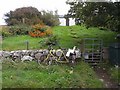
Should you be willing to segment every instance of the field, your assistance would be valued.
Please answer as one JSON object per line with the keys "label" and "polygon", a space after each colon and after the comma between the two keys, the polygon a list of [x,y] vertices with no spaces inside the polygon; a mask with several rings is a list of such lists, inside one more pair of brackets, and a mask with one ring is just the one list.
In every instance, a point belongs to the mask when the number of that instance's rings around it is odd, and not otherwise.
{"label": "field", "polygon": [[[86,29],[86,27],[82,26],[57,26],[52,28],[53,32],[53,34],[57,36],[59,39],[59,45],[64,48],[72,48],[73,46],[77,46],[79,49],[82,39],[87,38],[95,38],[102,39],[103,41],[103,45],[106,46],[111,43],[116,41],[115,38],[115,37],[117,33],[109,31],[106,31],[100,30],[97,28],[92,28]],[[26,41],[30,42],[29,43],[29,49],[34,49],[47,48],[47,46],[43,46],[39,43],[42,39],[43,40],[47,38],[33,38],[27,35],[21,35],[19,36],[13,36],[5,38],[4,38],[2,46],[3,51],[4,50],[13,50],[26,49]]]}
{"label": "field", "polygon": [[[98,77],[95,73],[91,66],[84,62],[80,59],[77,65],[71,66],[73,65],[69,65],[63,64],[47,66],[39,65],[35,62],[31,62],[21,63],[23,62],[18,63],[14,63],[7,60],[4,60],[3,64],[2,62],[2,87],[5,88],[54,88],[80,88],[101,88],[105,87],[104,84]],[[86,29],[86,27],[84,26],[55,26],[57,27],[52,27],[53,33],[55,35],[59,38],[59,45],[64,48],[73,48],[73,46],[77,46],[79,49],[83,38],[96,38],[101,39],[103,40],[103,44],[104,46],[108,46],[111,43],[116,42],[115,37],[117,34],[116,32],[106,31],[91,27],[92,28]],[[43,41],[47,38],[33,38],[27,35],[19,35],[17,36],[12,36],[3,38],[2,49],[3,50],[9,50],[9,51],[13,50],[17,50],[26,49],[26,41],[30,42],[29,43],[29,49],[36,49],[47,48],[47,46],[44,46],[41,44],[40,43],[42,39]],[[110,70],[110,66],[109,68],[108,66],[109,72],[115,80],[117,80],[116,76],[118,75],[118,69],[116,69]],[[54,47],[57,48],[57,47],[58,46]]]}
{"label": "field", "polygon": [[2,76],[3,82],[3,88],[101,88],[103,87],[103,83],[98,79],[95,73],[89,65],[81,61],[76,65],[75,66],[67,65],[59,65],[45,66],[39,65],[35,62],[20,63],[16,63],[16,64],[6,61],[7,62],[3,62],[3,72]]}

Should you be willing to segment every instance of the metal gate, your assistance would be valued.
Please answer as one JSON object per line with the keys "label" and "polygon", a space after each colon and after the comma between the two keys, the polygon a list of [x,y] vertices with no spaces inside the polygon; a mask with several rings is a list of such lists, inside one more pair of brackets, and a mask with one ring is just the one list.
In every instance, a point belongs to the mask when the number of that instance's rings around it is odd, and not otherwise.
{"label": "metal gate", "polygon": [[102,51],[103,41],[101,39],[91,38],[85,38],[83,44],[84,48],[83,51],[83,55],[84,61],[89,63],[93,65],[95,65],[100,62],[101,62],[102,58],[103,54],[102,56]]}

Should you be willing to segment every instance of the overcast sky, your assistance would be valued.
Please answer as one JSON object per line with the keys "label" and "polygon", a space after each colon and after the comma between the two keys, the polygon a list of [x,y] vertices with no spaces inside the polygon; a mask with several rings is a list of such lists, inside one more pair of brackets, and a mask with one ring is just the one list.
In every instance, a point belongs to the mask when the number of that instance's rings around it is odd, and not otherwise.
{"label": "overcast sky", "polygon": [[[69,11],[70,6],[65,3],[67,0],[1,0],[0,3],[0,25],[4,25],[5,23],[4,18],[4,14],[9,12],[10,10],[14,11],[16,9],[21,7],[25,7],[32,6],[38,9],[39,11],[44,10],[52,10],[53,11],[58,10],[58,14],[61,15],[67,14],[68,9]],[[117,0],[112,0],[112,1],[116,1]],[[95,1],[97,0],[93,0],[91,1]],[[98,0],[96,1],[100,1],[102,0]],[[72,1],[74,0],[69,0]],[[119,2],[120,0],[118,0]]]}
{"label": "overcast sky", "polygon": [[39,11],[44,10],[52,10],[53,11],[58,10],[58,14],[62,15],[67,14],[67,12],[69,9],[70,8],[69,5],[66,5],[66,0],[1,0],[0,3],[0,25],[4,25],[5,24],[4,19],[4,14],[10,11],[10,10],[14,11],[16,8],[25,7],[32,6],[38,9]]}

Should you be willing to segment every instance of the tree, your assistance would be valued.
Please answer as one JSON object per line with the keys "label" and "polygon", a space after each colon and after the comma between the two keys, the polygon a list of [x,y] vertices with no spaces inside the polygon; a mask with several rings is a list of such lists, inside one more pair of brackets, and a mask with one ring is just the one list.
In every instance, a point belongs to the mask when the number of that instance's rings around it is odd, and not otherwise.
{"label": "tree", "polygon": [[37,8],[31,7],[21,7],[23,8],[19,8],[14,11],[10,11],[10,12],[5,14],[6,18],[5,20],[8,26],[9,25],[21,24],[34,25],[42,22],[45,23],[47,25],[51,26],[55,26],[60,24],[57,13],[57,11],[55,11],[55,16],[52,11],[47,11],[49,12],[43,11],[39,12]]}
{"label": "tree", "polygon": [[68,12],[69,15],[71,15],[71,17],[75,18],[77,23],[78,24],[82,23],[80,22],[82,19],[87,26],[103,27],[110,29],[114,31],[119,31],[118,28],[119,26],[120,28],[120,20],[119,22],[120,17],[120,13],[119,9],[120,7],[120,3],[116,2],[79,2],[79,0],[77,0],[74,2],[69,2],[69,0],[67,2],[67,4],[71,5],[70,6],[70,10]]}
{"label": "tree", "polygon": [[43,20],[43,24],[44,23],[47,25],[52,26],[56,26],[60,24],[59,18],[57,12],[57,10],[56,10],[54,15],[53,11],[47,11],[43,10],[42,12],[41,10],[42,15],[41,19]]}
{"label": "tree", "polygon": [[7,24],[7,25],[11,25],[20,24],[22,23],[30,25],[39,23],[40,21],[41,23],[41,18],[40,20],[41,15],[42,14],[38,11],[39,10],[33,7],[21,7],[23,8],[19,8],[14,11],[10,11],[10,12],[5,14],[5,15],[7,18],[5,20]]}

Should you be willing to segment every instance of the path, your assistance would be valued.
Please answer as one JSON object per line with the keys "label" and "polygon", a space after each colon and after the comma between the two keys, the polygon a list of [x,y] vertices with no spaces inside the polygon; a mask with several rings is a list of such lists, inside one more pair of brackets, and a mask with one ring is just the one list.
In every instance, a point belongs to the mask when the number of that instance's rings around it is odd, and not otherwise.
{"label": "path", "polygon": [[107,88],[118,88],[119,87],[120,88],[118,85],[118,83],[117,83],[112,80],[111,79],[109,74],[108,76],[106,69],[104,68],[99,67],[95,67],[94,69],[99,79],[104,83],[106,89]]}

